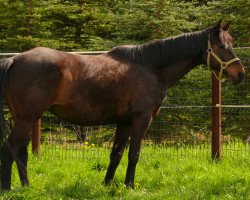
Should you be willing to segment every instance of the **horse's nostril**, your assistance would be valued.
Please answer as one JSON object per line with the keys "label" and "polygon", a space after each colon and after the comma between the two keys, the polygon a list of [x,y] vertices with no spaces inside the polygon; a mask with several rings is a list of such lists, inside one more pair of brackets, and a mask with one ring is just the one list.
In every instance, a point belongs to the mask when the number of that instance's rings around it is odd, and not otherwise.
{"label": "horse's nostril", "polygon": [[240,72],[239,75],[239,81],[243,81],[245,76],[245,73]]}

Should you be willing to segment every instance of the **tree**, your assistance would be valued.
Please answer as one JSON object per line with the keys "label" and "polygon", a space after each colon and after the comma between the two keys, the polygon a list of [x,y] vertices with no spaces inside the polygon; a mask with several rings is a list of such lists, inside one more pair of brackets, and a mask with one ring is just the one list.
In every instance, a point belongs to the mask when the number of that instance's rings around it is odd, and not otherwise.
{"label": "tree", "polygon": [[199,17],[199,21],[202,21],[207,25],[219,20],[219,19],[223,19],[225,21],[231,21],[232,25],[230,29],[231,34],[234,36],[235,40],[235,46],[250,46],[250,31],[249,33],[250,27],[250,22],[249,5],[249,1],[241,0],[217,0],[215,1],[209,1],[205,7],[207,8],[205,14],[200,15]]}
{"label": "tree", "polygon": [[235,45],[249,46],[249,21],[248,2],[244,0],[217,0],[213,1],[209,0],[194,0],[190,1],[176,0],[104,0],[49,0],[45,1],[39,0],[0,0],[0,51],[21,51],[29,49],[36,46],[47,46],[53,48],[64,50],[107,50],[119,44],[127,44],[140,43],[154,39],[164,38],[186,32],[200,29],[212,25],[221,18],[232,21],[232,34],[235,38]]}
{"label": "tree", "polygon": [[46,2],[39,0],[33,1],[35,0],[18,1],[20,0],[12,0],[8,1],[0,0],[0,16],[2,20],[0,22],[0,30],[1,28],[0,37],[1,50],[16,51],[22,51],[33,47],[39,44],[44,44],[44,38],[45,28],[43,23],[41,20],[41,14],[39,9],[36,8],[45,6]]}

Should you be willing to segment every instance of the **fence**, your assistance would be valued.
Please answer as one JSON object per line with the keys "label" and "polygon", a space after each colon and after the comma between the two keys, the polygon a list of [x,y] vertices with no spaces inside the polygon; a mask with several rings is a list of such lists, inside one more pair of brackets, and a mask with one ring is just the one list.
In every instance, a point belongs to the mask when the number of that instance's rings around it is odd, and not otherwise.
{"label": "fence", "polygon": [[[223,156],[231,156],[235,155],[239,152],[247,156],[250,155],[250,145],[247,143],[250,136],[250,104],[250,86],[249,75],[244,83],[238,86],[233,86],[225,81],[219,82],[213,78],[211,84],[211,72],[202,67],[198,67],[182,79],[177,85],[170,89],[161,110],[160,114],[153,122],[144,140],[144,145],[153,145],[157,144],[158,147],[169,148],[168,152],[170,156],[197,156],[210,157],[212,152],[213,157],[221,159],[221,143],[222,145]],[[44,113],[42,120],[42,151],[44,156],[84,157],[84,152],[89,150],[99,154],[108,153],[113,139],[114,125],[93,127],[85,127],[75,126],[62,121],[48,113]],[[40,133],[36,127],[33,131],[38,131],[33,138],[34,150],[40,143],[40,138],[35,136]],[[247,71],[250,75],[249,65],[249,61],[246,57],[242,60],[247,67]],[[220,101],[220,84],[222,84],[222,104]],[[212,111],[214,117],[213,123],[211,123],[211,115]],[[212,93],[215,101],[211,102]],[[211,138],[213,138],[212,142],[213,146],[211,148]],[[91,52],[87,54],[95,54],[95,52]],[[212,82],[214,86],[212,90]]]}

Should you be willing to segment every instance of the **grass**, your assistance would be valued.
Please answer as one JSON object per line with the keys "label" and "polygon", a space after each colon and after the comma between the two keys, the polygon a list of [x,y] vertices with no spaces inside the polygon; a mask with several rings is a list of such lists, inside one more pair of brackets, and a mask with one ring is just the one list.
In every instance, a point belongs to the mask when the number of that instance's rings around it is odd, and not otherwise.
{"label": "grass", "polygon": [[195,156],[169,156],[167,149],[151,145],[143,147],[141,157],[137,166],[135,186],[136,185],[135,189],[128,189],[123,185],[127,163],[127,158],[126,153],[119,166],[116,174],[114,183],[110,187],[105,187],[102,183],[108,164],[109,157],[105,150],[102,151],[94,149],[90,150],[85,150],[84,159],[70,158],[56,158],[56,155],[50,158],[42,155],[42,159],[39,162],[34,155],[30,155],[28,168],[31,186],[23,188],[21,187],[15,166],[13,172],[13,178],[12,191],[1,193],[1,199],[99,199],[156,199],[154,200],[163,199],[218,199],[222,200],[235,199],[250,199],[250,162],[249,155],[239,155],[232,157],[226,157],[220,162],[212,162],[209,157],[200,156],[198,152]]}

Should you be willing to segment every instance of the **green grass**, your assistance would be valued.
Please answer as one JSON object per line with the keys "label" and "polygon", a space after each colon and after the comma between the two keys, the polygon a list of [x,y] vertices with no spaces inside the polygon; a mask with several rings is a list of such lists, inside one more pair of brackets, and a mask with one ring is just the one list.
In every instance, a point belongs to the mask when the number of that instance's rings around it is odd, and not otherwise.
{"label": "green grass", "polygon": [[135,189],[128,189],[123,185],[127,163],[127,151],[119,166],[116,174],[114,183],[110,187],[105,187],[102,183],[108,164],[109,156],[107,151],[98,149],[86,150],[84,159],[74,158],[52,158],[42,155],[42,159],[39,162],[34,155],[30,155],[29,163],[28,167],[31,187],[22,188],[14,166],[13,177],[12,191],[1,194],[1,199],[102,199],[156,199],[154,200],[163,199],[221,199],[246,199],[250,199],[250,162],[249,155],[238,153],[237,156],[224,158],[222,162],[212,162],[209,157],[205,157],[196,152],[196,156],[169,156],[167,149],[151,145],[143,147],[141,158],[137,166],[135,185]]}

